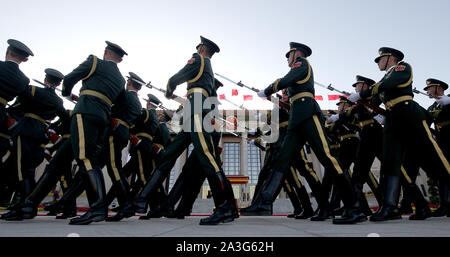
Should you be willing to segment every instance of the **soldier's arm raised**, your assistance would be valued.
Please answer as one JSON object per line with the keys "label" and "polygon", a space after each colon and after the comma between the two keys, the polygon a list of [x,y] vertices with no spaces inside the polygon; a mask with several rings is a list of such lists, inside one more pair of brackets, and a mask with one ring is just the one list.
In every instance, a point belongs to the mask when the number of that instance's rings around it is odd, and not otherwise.
{"label": "soldier's arm raised", "polygon": [[170,78],[167,85],[167,89],[166,89],[169,94],[172,94],[178,85],[193,79],[199,74],[203,71],[204,63],[203,57],[202,57],[198,54],[194,54],[193,56],[181,70]]}
{"label": "soldier's arm raised", "polygon": [[70,73],[65,76],[62,85],[62,96],[70,96],[73,88],[76,83],[81,80],[86,79],[95,71],[96,61],[96,57],[92,55],[91,54],[88,58]]}
{"label": "soldier's arm raised", "polygon": [[267,96],[289,87],[293,85],[300,86],[305,83],[310,79],[311,75],[311,67],[309,63],[306,59],[301,59],[294,63],[292,69],[282,78],[278,79],[263,91]]}

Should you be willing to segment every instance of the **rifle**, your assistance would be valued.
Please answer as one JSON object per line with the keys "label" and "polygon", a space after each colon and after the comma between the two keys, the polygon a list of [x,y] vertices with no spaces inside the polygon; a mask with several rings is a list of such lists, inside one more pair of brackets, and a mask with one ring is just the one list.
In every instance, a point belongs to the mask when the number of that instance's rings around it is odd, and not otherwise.
{"label": "rifle", "polygon": [[239,106],[239,105],[227,99],[222,99],[229,103],[241,109],[248,111],[249,110],[242,105]]}
{"label": "rifle", "polygon": [[414,87],[412,91],[413,91],[413,93],[417,94],[421,94],[427,96],[431,98],[437,98],[435,97],[434,97],[428,94],[423,92],[416,89],[416,87]]}
{"label": "rifle", "polygon": [[[134,80],[133,80],[150,89],[155,89],[159,91],[165,95],[167,91],[161,88],[155,86],[151,84],[151,82],[146,83],[148,84],[142,84],[144,83]],[[185,100],[184,98],[177,96],[174,93],[173,95],[170,99],[175,101],[179,103],[180,104],[184,104]]]}
{"label": "rifle", "polygon": [[[358,100],[357,103],[363,105],[377,113],[381,114],[385,114],[386,112],[386,110],[378,106],[372,104],[364,100]],[[339,90],[331,86],[331,84],[327,86],[324,85],[318,82],[314,82],[315,84],[319,86],[327,89],[331,91],[335,91],[341,94],[349,96],[351,94],[348,92]]]}
{"label": "rifle", "polygon": [[[256,88],[247,86],[240,81],[238,82],[236,82],[224,76],[217,73],[214,74],[228,81],[241,87],[247,88],[248,89],[254,92],[258,93],[260,90]],[[282,101],[272,96],[270,96],[270,100],[275,103],[277,100],[280,107],[286,109],[289,113],[290,108],[290,104]]]}
{"label": "rifle", "polygon": [[[77,102],[79,97],[76,95],[72,95],[72,99],[69,99],[65,98],[75,104],[77,103],[76,100]],[[34,79],[32,80],[34,81],[41,85],[45,87],[49,87],[48,86],[38,80]],[[62,90],[56,87],[54,87],[54,89],[62,93]]]}
{"label": "rifle", "polygon": [[[172,100],[179,102],[180,104],[184,104],[186,100],[174,94]],[[164,110],[169,110],[169,109],[165,107],[161,104],[158,105],[152,102],[149,103],[151,104],[157,108],[162,108]],[[235,124],[228,121],[220,117],[216,117],[217,119],[221,121],[229,124],[235,126]],[[228,132],[238,137],[240,137],[239,135],[233,132]],[[180,102],[174,99],[181,99]],[[162,89],[159,91],[161,91]]]}

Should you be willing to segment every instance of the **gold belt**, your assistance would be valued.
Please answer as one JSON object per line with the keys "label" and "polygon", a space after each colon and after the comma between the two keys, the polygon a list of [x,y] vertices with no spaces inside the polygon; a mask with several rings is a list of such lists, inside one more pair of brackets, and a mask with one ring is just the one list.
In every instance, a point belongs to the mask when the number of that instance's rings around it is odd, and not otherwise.
{"label": "gold belt", "polygon": [[360,122],[359,123],[359,127],[362,128],[366,126],[366,125],[373,124],[375,121],[372,119],[368,120]]}
{"label": "gold belt", "polygon": [[344,139],[351,138],[357,138],[357,135],[355,134],[346,134],[348,135],[341,136],[340,139],[342,142]]}
{"label": "gold belt", "polygon": [[90,95],[99,98],[105,102],[110,106],[112,106],[113,105],[111,100],[108,97],[101,93],[93,90],[84,90],[80,92],[80,96],[85,95]]}
{"label": "gold belt", "polygon": [[389,110],[397,104],[408,100],[413,100],[413,97],[409,95],[405,95],[405,96],[398,97],[392,100],[388,101],[385,105],[388,110]]}
{"label": "gold belt", "polygon": [[314,95],[310,92],[302,92],[300,93],[299,93],[290,98],[289,100],[291,104],[298,99],[305,97],[313,98],[314,100]]}
{"label": "gold belt", "polygon": [[443,122],[436,124],[435,125],[435,126],[438,131],[444,127],[450,125],[450,120],[448,121]]}
{"label": "gold belt", "polygon": [[193,93],[200,93],[207,97],[209,97],[209,94],[205,89],[197,87],[193,87],[195,88],[192,88],[187,91],[187,95],[189,95]]}
{"label": "gold belt", "polygon": [[11,138],[11,136],[1,133],[0,134],[1,139],[2,138],[9,139]]}
{"label": "gold belt", "polygon": [[288,121],[284,121],[286,122],[283,122],[279,124],[279,128],[282,128],[288,126]]}
{"label": "gold belt", "polygon": [[0,103],[6,106],[8,102],[7,100],[1,97],[0,98]]}
{"label": "gold belt", "polygon": [[330,149],[338,149],[339,148],[339,144],[333,144],[335,145],[330,145]]}
{"label": "gold belt", "polygon": [[145,137],[151,139],[149,140],[153,140],[153,138],[150,134],[143,132],[136,134],[135,136]]}
{"label": "gold belt", "polygon": [[116,118],[116,119],[120,124],[124,126],[128,129],[130,128],[129,124],[124,121],[120,119]]}
{"label": "gold belt", "polygon": [[70,138],[70,134],[66,134],[61,137],[64,139]]}
{"label": "gold belt", "polygon": [[39,121],[44,124],[46,124],[46,120],[35,114],[31,113],[26,113],[25,112],[24,117],[27,117],[35,119]]}

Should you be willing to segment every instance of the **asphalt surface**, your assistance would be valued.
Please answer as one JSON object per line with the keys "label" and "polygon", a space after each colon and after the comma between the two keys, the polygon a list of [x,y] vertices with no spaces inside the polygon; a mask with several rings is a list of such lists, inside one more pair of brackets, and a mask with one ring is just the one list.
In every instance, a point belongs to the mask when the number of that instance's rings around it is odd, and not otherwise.
{"label": "asphalt surface", "polygon": [[258,217],[242,216],[233,222],[214,226],[201,226],[198,221],[205,216],[190,216],[182,220],[165,218],[145,220],[139,220],[137,215],[119,222],[100,222],[82,226],[68,225],[68,220],[58,220],[51,216],[39,216],[34,219],[21,221],[10,221],[0,220],[0,237],[96,237],[379,237],[450,237],[450,218],[446,217],[432,218],[422,221],[410,221],[406,215],[400,220],[396,220],[378,223],[368,221],[353,225],[333,225],[331,220],[320,222],[314,222],[307,220],[297,220],[288,218],[284,216],[263,216]]}

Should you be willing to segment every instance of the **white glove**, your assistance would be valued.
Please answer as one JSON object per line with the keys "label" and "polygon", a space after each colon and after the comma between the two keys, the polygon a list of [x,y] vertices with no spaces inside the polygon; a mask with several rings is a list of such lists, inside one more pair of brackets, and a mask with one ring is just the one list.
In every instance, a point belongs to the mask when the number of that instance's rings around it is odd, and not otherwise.
{"label": "white glove", "polygon": [[352,93],[347,99],[352,102],[355,103],[359,100],[361,99],[361,97],[359,93]]}
{"label": "white glove", "polygon": [[375,116],[374,115],[374,119],[379,123],[382,125],[384,125],[385,121],[385,117],[383,115],[379,114]]}
{"label": "white glove", "polygon": [[264,90],[260,90],[257,94],[259,97],[263,98],[267,97],[264,92]]}
{"label": "white glove", "polygon": [[248,142],[252,145],[255,145],[255,139],[253,139]]}
{"label": "white glove", "polygon": [[338,119],[339,121],[339,114],[334,114],[328,118],[328,121],[331,123],[333,123],[337,121]]}
{"label": "white glove", "polygon": [[440,97],[438,97],[440,98],[436,100],[437,103],[443,106],[450,104],[450,97],[448,96],[444,95]]}

